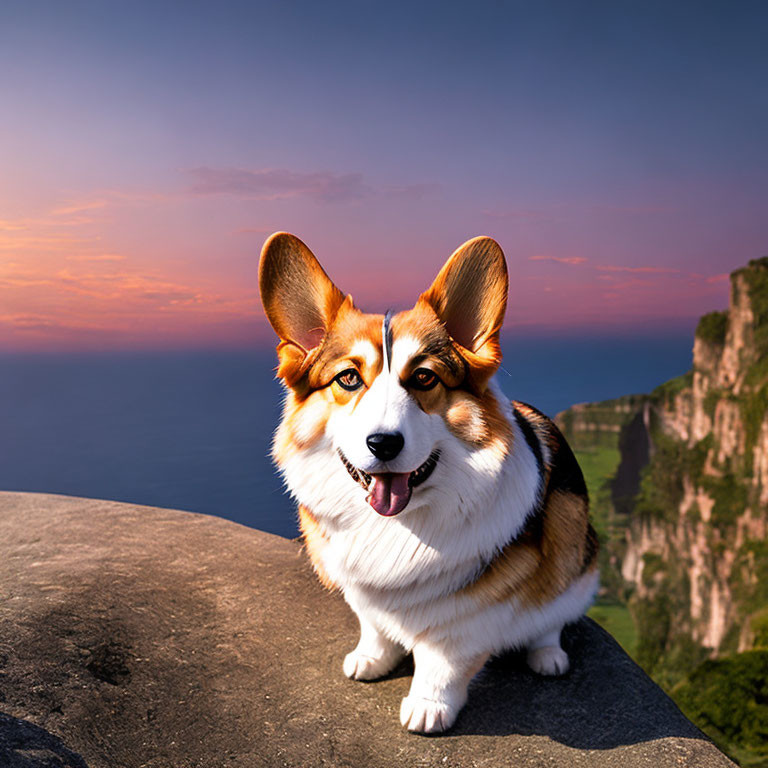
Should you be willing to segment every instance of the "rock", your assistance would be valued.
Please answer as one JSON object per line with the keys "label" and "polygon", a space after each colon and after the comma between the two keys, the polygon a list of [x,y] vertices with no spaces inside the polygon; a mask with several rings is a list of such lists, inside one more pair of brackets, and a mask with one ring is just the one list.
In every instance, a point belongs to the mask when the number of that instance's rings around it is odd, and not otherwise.
{"label": "rock", "polygon": [[274,766],[466,767],[473,766],[720,766],[732,765],[597,625],[586,620],[567,629],[564,640],[573,668],[563,679],[542,679],[528,672],[518,653],[493,660],[472,684],[468,706],[447,736],[425,737],[406,733],[398,723],[398,709],[411,681],[407,664],[381,682],[361,683],[347,680],[340,671],[344,654],[356,645],[357,622],[340,597],[321,589],[297,543],[208,516],[102,501],[35,494],[0,493],[0,764],[5,768],[199,768]]}

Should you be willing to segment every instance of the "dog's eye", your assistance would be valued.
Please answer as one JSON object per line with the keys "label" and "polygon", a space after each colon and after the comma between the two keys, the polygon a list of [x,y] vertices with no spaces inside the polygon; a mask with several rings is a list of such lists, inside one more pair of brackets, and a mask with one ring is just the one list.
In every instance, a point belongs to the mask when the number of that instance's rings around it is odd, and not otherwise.
{"label": "dog's eye", "polygon": [[439,379],[437,375],[431,370],[424,368],[418,368],[411,376],[408,383],[413,388],[424,391],[431,389],[438,383]]}
{"label": "dog's eye", "polygon": [[359,373],[354,369],[350,368],[342,372],[335,377],[335,381],[344,389],[349,391],[353,391],[359,388],[363,383]]}

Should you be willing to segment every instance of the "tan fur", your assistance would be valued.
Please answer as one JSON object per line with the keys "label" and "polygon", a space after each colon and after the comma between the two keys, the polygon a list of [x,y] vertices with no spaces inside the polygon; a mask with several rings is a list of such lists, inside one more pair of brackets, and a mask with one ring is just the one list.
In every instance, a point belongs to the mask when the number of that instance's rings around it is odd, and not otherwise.
{"label": "tan fur", "polygon": [[275,460],[280,466],[288,461],[295,452],[310,445],[323,434],[330,412],[329,408],[332,398],[328,391],[315,391],[305,398],[301,398],[289,390],[285,399],[282,418],[274,437],[272,451]]}
{"label": "tan fur", "polygon": [[541,605],[556,598],[581,574],[596,567],[595,533],[587,520],[587,505],[584,499],[574,494],[555,491],[550,496],[540,519],[534,517],[521,535],[507,545],[489,565],[478,579],[464,589],[464,593],[489,604],[516,599],[524,606]]}
{"label": "tan fur", "polygon": [[503,414],[495,397],[489,393],[485,393],[482,397],[478,398],[462,390],[457,390],[449,393],[448,401],[449,405],[443,415],[449,429],[458,438],[473,445],[493,447],[502,459],[511,452],[513,445],[513,434],[510,426]]}
{"label": "tan fur", "polygon": [[447,426],[454,435],[465,442],[477,445],[482,444],[488,437],[487,423],[481,406],[475,401],[463,396],[459,393],[450,393],[444,415]]}
{"label": "tan fur", "polygon": [[327,589],[334,590],[339,587],[328,576],[322,566],[322,550],[328,544],[315,518],[305,506],[299,504],[299,524],[304,546],[314,569],[322,585]]}

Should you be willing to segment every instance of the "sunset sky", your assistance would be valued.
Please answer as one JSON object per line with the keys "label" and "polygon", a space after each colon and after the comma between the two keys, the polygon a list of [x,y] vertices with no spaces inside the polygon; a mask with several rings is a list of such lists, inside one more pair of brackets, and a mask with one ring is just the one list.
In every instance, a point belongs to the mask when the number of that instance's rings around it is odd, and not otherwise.
{"label": "sunset sky", "polygon": [[261,311],[256,284],[258,254],[265,237],[274,230],[292,230],[312,248],[336,283],[366,309],[403,308],[413,302],[455,247],[477,233],[496,237],[507,255],[512,285],[507,324],[513,334],[663,333],[690,330],[701,313],[727,305],[727,273],[768,251],[768,2],[273,2],[29,2],[4,2],[0,18],[0,351],[247,345],[273,338]]}

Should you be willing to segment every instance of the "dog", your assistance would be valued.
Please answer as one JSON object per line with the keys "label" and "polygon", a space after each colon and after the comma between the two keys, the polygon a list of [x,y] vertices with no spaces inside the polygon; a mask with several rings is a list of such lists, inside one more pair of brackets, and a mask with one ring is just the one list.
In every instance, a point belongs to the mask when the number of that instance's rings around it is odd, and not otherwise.
{"label": "dog", "polygon": [[469,682],[490,656],[512,648],[526,648],[529,668],[543,675],[564,675],[570,662],[560,643],[562,626],[581,617],[594,599],[598,584],[597,537],[589,521],[587,490],[577,461],[555,424],[534,407],[505,398],[493,377],[501,361],[499,335],[506,309],[508,280],[504,254],[493,238],[477,237],[457,248],[411,310],[383,315],[362,313],[333,283],[307,246],[293,235],[279,231],[265,241],[259,267],[259,287],[266,316],[279,337],[277,375],[285,384],[287,400],[273,443],[273,457],[298,507],[300,529],[311,563],[323,586],[340,590],[361,624],[359,643],[343,660],[343,673],[356,680],[372,680],[389,674],[409,651],[415,660],[411,688],[400,709],[400,721],[409,731],[433,733],[449,729],[466,702]]}

